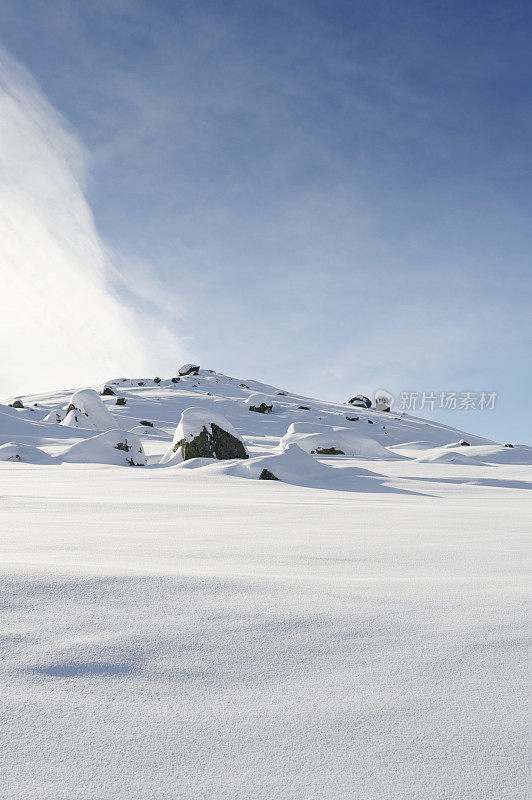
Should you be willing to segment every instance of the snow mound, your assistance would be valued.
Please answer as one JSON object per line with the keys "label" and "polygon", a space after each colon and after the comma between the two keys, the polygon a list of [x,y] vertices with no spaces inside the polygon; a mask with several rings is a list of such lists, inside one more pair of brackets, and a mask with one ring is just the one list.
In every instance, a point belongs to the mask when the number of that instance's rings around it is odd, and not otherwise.
{"label": "snow mound", "polygon": [[289,483],[304,483],[311,479],[323,477],[331,468],[324,466],[303,450],[296,444],[289,444],[282,453],[253,458],[234,465],[226,471],[231,474],[254,479],[272,479],[263,474],[267,472],[278,480]]}
{"label": "snow mound", "polygon": [[0,461],[20,462],[38,464],[48,464],[53,463],[53,458],[38,447],[31,445],[13,442],[9,442],[0,446]]}
{"label": "snow mound", "polygon": [[206,474],[218,475],[223,474],[241,478],[266,481],[277,481],[302,487],[351,492],[386,492],[391,491],[385,484],[382,475],[357,467],[336,468],[321,463],[293,443],[282,451],[270,455],[253,457],[246,460],[235,460],[231,462],[215,462],[205,459],[196,459],[180,463],[177,468],[187,470],[197,469]]}
{"label": "snow mound", "polygon": [[415,459],[416,462],[423,463],[461,464],[466,465],[471,465],[478,464],[478,460],[455,450],[441,449],[437,449],[436,451],[432,451],[421,456]]}
{"label": "snow mound", "polygon": [[432,448],[414,460],[421,463],[452,463],[477,465],[481,463],[490,464],[503,464],[526,465],[532,464],[532,448],[524,445],[516,445],[509,447],[502,445],[472,445],[465,447],[456,443],[452,443],[439,448]]}
{"label": "snow mound", "polygon": [[96,391],[92,389],[85,389],[75,392],[71,397],[66,416],[60,424],[71,427],[77,427],[105,431],[116,428],[116,422],[112,414],[108,411],[100,397]]}
{"label": "snow mound", "polygon": [[363,435],[357,429],[306,422],[291,423],[286,433],[280,440],[280,447],[285,448],[292,444],[296,444],[307,453],[321,455],[337,455],[341,454],[365,458],[396,459],[402,457],[391,452],[374,439]]}
{"label": "snow mound", "polygon": [[[183,445],[194,443],[201,439],[206,447],[199,447],[203,452],[198,453],[199,456],[223,459],[237,457],[247,458],[245,447],[241,437],[226,417],[216,412],[200,407],[191,407],[184,410],[173,437],[172,444],[161,460],[161,464],[175,463],[187,458],[187,454],[183,452]],[[218,438],[220,433],[229,435],[230,439],[241,453],[239,456],[228,455],[220,451],[224,448],[218,447]]]}
{"label": "snow mound", "polygon": [[138,425],[140,426],[135,426],[129,429],[129,433],[132,433],[138,435],[143,435],[160,437],[169,438],[169,434],[163,429],[155,426],[142,426]]}
{"label": "snow mound", "polygon": [[147,462],[143,446],[138,436],[133,433],[117,429],[107,431],[79,442],[69,447],[58,456],[58,460],[71,463],[85,463],[108,464],[123,466],[145,466]]}
{"label": "snow mound", "polygon": [[273,409],[273,402],[267,395],[260,393],[253,393],[246,399],[245,404],[249,410],[256,411],[263,413],[270,413]]}
{"label": "snow mound", "polygon": [[43,423],[62,423],[66,416],[68,412],[63,407],[59,409],[51,410],[42,420]]}

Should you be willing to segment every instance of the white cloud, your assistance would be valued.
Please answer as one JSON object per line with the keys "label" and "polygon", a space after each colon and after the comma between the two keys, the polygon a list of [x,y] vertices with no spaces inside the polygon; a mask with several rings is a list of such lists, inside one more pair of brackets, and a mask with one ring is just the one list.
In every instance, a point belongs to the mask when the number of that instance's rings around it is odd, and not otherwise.
{"label": "white cloud", "polygon": [[[119,294],[117,261],[101,241],[85,196],[86,158],[81,142],[42,94],[30,75],[8,54],[0,49],[0,342],[2,353],[0,394],[44,390],[61,386],[76,386],[104,380],[113,375],[135,375],[174,369],[178,360],[187,355],[163,321],[170,305],[167,298],[159,304],[163,292],[144,270],[142,285],[131,278],[140,272],[137,264],[129,275],[127,266],[120,265],[124,273],[123,289],[127,289],[127,303]],[[149,286],[149,313],[144,310],[143,290]]]}

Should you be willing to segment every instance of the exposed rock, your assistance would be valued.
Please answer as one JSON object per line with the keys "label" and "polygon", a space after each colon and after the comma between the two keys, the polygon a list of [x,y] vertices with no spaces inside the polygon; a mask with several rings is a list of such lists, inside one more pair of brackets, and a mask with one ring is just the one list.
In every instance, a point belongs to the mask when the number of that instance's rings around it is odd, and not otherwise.
{"label": "exposed rock", "polygon": [[144,382],[140,381],[142,382],[137,382],[137,385],[140,386],[144,386],[145,384],[145,382]]}
{"label": "exposed rock", "polygon": [[249,410],[254,412],[266,414],[273,412],[273,405],[268,397],[262,394],[251,394],[246,401]]}
{"label": "exposed rock", "polygon": [[349,404],[350,404],[356,407],[370,408],[372,404],[370,399],[368,397],[361,395],[357,395],[349,400]]}
{"label": "exposed rock", "polygon": [[181,448],[183,460],[187,460],[198,457],[209,458],[214,458],[220,460],[226,460],[236,458],[249,458],[242,441],[226,431],[215,423],[211,423],[209,431],[206,427],[189,442],[184,439],[174,445],[174,452]]}
{"label": "exposed rock", "polygon": [[358,416],[356,417],[350,417],[346,416],[346,420],[351,421],[359,421],[360,418]]}
{"label": "exposed rock", "polygon": [[200,367],[201,366],[188,363],[180,367],[177,373],[181,376],[194,375],[198,375]]}
{"label": "exposed rock", "polygon": [[281,391],[276,393],[278,394],[276,395],[281,396],[287,396],[287,392],[283,391]]}
{"label": "exposed rock", "polygon": [[178,377],[172,377],[171,380],[172,383],[178,383],[180,380],[180,378]]}
{"label": "exposed rock", "polygon": [[180,455],[183,461],[195,458],[210,458],[219,460],[238,459],[247,459],[248,455],[242,439],[227,419],[221,415],[203,408],[192,407],[184,411],[175,432],[171,449],[164,455],[161,463],[167,463],[174,460],[174,454]]}
{"label": "exposed rock", "polygon": [[117,397],[116,404],[118,406],[125,406],[127,402],[127,399],[124,397]]}
{"label": "exposed rock", "polygon": [[259,476],[259,480],[272,480],[277,481],[279,480],[272,472],[265,468],[263,468]]}
{"label": "exposed rock", "polygon": [[141,420],[140,422],[139,420],[139,425],[147,427],[154,427],[154,425],[152,422],[145,420]]}
{"label": "exposed rock", "polygon": [[258,406],[252,405],[249,408],[250,411],[264,414],[271,413],[273,409],[273,405],[268,405],[264,403],[259,404]]}
{"label": "exposed rock", "polygon": [[463,439],[459,441],[460,446],[470,446],[470,443]]}
{"label": "exposed rock", "polygon": [[17,399],[11,404],[10,405],[11,407],[20,409],[23,408],[24,408],[24,406],[21,400]]}
{"label": "exposed rock", "polygon": [[301,410],[305,410],[309,411],[311,410],[310,407],[306,406],[299,405],[301,406],[297,407]]}
{"label": "exposed rock", "polygon": [[153,379],[154,383],[158,384],[161,383],[161,379],[160,377],[156,377]]}
{"label": "exposed rock", "polygon": [[508,443],[504,445],[504,447],[508,448],[512,448],[515,446],[513,445],[514,444]]}
{"label": "exposed rock", "polygon": [[105,386],[100,393],[101,396],[114,396],[115,394],[114,390],[109,387],[110,386]]}
{"label": "exposed rock", "polygon": [[319,447],[311,451],[311,453],[319,455],[345,455],[344,451],[341,450],[334,447],[326,448]]}

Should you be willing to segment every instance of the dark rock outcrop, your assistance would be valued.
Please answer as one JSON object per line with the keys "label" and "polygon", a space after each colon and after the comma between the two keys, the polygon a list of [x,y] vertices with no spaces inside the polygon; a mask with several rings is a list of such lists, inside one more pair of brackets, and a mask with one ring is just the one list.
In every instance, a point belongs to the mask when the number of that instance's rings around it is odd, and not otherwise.
{"label": "dark rock outcrop", "polygon": [[116,394],[115,393],[111,387],[107,386],[105,386],[100,393],[101,396],[113,396]]}
{"label": "dark rock outcrop", "polygon": [[259,476],[259,480],[272,480],[277,481],[279,480],[272,472],[265,468],[261,471],[261,472]]}
{"label": "dark rock outcrop", "polygon": [[357,395],[349,400],[349,404],[350,404],[356,407],[370,408],[372,404],[370,399],[368,397],[361,395]]}
{"label": "dark rock outcrop", "polygon": [[341,450],[334,447],[328,448],[323,448],[319,447],[314,450],[310,451],[314,454],[321,455],[345,455],[344,451]]}
{"label": "dark rock outcrop", "polygon": [[124,397],[117,397],[116,401],[116,405],[119,406],[125,406],[127,402],[127,399]]}
{"label": "dark rock outcrop", "polygon": [[180,376],[194,375],[198,375],[200,367],[199,365],[190,364],[186,364],[179,368],[178,372]]}
{"label": "dark rock outcrop", "polygon": [[249,410],[255,412],[265,414],[271,413],[273,409],[273,405],[268,405],[262,401],[258,406],[250,405]]}
{"label": "dark rock outcrop", "polygon": [[183,439],[173,445],[174,452],[181,448],[183,460],[188,460],[194,458],[212,458],[220,460],[239,459],[247,459],[248,455],[243,442],[214,423],[210,423],[211,432],[205,427],[190,441]]}

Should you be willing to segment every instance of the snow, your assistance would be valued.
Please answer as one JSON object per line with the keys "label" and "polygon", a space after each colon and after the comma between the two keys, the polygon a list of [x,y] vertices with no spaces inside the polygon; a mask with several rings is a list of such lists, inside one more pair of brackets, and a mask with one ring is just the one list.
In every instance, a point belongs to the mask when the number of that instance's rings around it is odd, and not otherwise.
{"label": "snow", "polygon": [[251,406],[259,408],[261,405],[272,406],[273,402],[270,397],[264,394],[258,393],[254,393],[249,396],[245,402],[245,404],[248,408]]}
{"label": "snow", "polygon": [[65,418],[60,424],[67,426],[105,431],[116,427],[116,422],[113,416],[107,409],[97,392],[92,389],[83,389],[74,393],[70,399],[69,406],[75,407],[67,413]]}
{"label": "snow", "polygon": [[111,464],[125,466],[145,466],[147,462],[142,443],[138,436],[134,433],[121,430],[111,430],[74,444],[69,447],[58,456],[64,462],[102,464]]}
{"label": "snow", "polygon": [[11,442],[0,445],[0,461],[24,462],[29,463],[44,464],[53,463],[52,457],[36,446],[22,443]]}
{"label": "snow", "polygon": [[285,447],[291,444],[296,444],[308,453],[314,453],[327,449],[333,449],[341,451],[346,455],[370,458],[397,458],[398,456],[391,453],[376,440],[372,437],[361,434],[358,429],[320,424],[313,422],[297,422],[290,425],[286,433],[281,440],[281,446]]}
{"label": "snow", "polygon": [[52,410],[44,417],[43,422],[57,423],[61,423],[65,418],[67,414],[66,409],[56,409]]}
{"label": "snow", "polygon": [[[223,800],[347,800],[524,800],[527,796],[527,700],[526,647],[529,630],[527,571],[532,503],[532,449],[521,444],[510,448],[425,420],[357,408],[358,423],[344,421],[354,409],[293,394],[276,397],[276,414],[250,414],[243,401],[253,391],[276,395],[276,387],[202,371],[193,381],[130,380],[119,386],[129,403],[114,410],[116,429],[100,433],[43,421],[50,411],[68,404],[71,390],[22,398],[25,410],[0,406],[0,445],[29,447],[29,461],[0,461],[2,626],[0,663],[2,800]],[[222,416],[244,440],[250,459],[218,462],[208,459],[159,464],[182,413],[186,436]],[[298,427],[303,417],[317,435],[351,431],[361,456],[312,456],[293,441],[282,447],[284,435],[310,436],[312,430]],[[118,441],[141,443],[130,429],[145,419],[155,424],[141,436],[148,464],[141,470],[103,462]],[[468,464],[419,459],[437,452],[464,456]],[[279,476],[279,481],[257,480],[263,468]],[[36,449],[50,458],[50,463],[35,463]]]}

